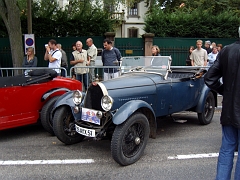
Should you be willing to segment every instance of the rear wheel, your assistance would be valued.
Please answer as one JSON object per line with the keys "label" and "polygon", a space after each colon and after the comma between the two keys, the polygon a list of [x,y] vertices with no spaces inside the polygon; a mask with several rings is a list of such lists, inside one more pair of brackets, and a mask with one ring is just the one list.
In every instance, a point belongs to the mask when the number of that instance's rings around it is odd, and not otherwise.
{"label": "rear wheel", "polygon": [[130,117],[123,123],[117,126],[116,127],[113,134],[111,144],[111,150],[113,159],[118,163],[123,166],[132,164],[139,160],[143,153],[147,143],[149,136],[149,134],[150,130],[148,121],[145,115],[144,115],[140,113],[136,113]]}
{"label": "rear wheel", "polygon": [[52,97],[50,100],[49,99],[43,107],[41,111],[41,123],[45,130],[51,134],[52,135],[54,135],[53,126],[51,112],[53,107],[55,103],[59,97],[60,96],[56,96]]}
{"label": "rear wheel", "polygon": [[53,129],[55,134],[60,141],[68,145],[73,144],[80,142],[86,137],[76,132],[75,127],[74,118],[71,111],[70,107],[66,106],[61,106],[55,111],[53,119]]}
{"label": "rear wheel", "polygon": [[210,123],[211,123],[214,113],[215,109],[215,101],[214,96],[212,92],[209,92],[204,103],[204,109],[202,113],[198,113],[198,117],[200,124],[205,125],[209,124]]}

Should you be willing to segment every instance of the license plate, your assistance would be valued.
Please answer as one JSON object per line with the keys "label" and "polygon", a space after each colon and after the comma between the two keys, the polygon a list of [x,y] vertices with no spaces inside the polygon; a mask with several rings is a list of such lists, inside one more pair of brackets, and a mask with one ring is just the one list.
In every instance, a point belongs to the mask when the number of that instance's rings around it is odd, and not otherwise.
{"label": "license plate", "polygon": [[98,111],[90,109],[84,108],[82,108],[82,120],[88,122],[93,123],[99,125],[100,125],[100,120],[96,115]]}
{"label": "license plate", "polygon": [[79,126],[75,124],[76,131],[80,134],[86,136],[91,137],[95,137],[95,130],[84,128]]}

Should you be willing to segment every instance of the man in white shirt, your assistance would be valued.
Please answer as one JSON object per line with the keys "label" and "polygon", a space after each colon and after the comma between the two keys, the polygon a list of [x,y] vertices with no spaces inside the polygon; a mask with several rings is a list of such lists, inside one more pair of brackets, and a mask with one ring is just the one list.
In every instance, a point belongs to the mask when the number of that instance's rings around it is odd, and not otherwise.
{"label": "man in white shirt", "polygon": [[[61,61],[62,55],[61,51],[57,48],[57,42],[53,39],[49,40],[49,41],[47,46],[45,46],[46,50],[44,57],[44,60],[49,61],[49,63],[48,67],[53,69],[60,75],[61,71],[61,69],[59,69],[61,66]],[[58,68],[56,69],[53,68]]]}
{"label": "man in white shirt", "polygon": [[194,50],[192,52],[190,56],[191,61],[191,65],[194,66],[205,66],[207,65],[207,61],[208,57],[207,52],[206,50],[202,48],[202,40],[197,40],[196,46],[198,47]]}

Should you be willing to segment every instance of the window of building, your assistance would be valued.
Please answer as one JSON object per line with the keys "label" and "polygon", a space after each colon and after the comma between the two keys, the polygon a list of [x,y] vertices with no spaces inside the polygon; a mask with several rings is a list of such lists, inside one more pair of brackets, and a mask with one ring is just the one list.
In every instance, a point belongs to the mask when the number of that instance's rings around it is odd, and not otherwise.
{"label": "window of building", "polygon": [[134,3],[132,7],[128,9],[128,15],[131,16],[138,16],[138,3]]}
{"label": "window of building", "polygon": [[132,27],[130,28],[128,28],[128,37],[138,37],[138,28]]}
{"label": "window of building", "polygon": [[115,12],[115,8],[116,8],[114,4],[110,2],[105,0],[104,3],[104,9],[109,12],[111,13]]}

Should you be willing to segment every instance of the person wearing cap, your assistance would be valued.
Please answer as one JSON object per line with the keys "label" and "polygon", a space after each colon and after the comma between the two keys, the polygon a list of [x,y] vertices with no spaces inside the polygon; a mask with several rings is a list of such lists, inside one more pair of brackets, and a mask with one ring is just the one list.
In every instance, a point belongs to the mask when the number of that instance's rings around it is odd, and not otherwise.
{"label": "person wearing cap", "polygon": [[208,54],[212,52],[211,46],[210,48],[211,45],[211,42],[208,40],[206,41],[205,42],[205,50],[207,51],[207,55]]}
{"label": "person wearing cap", "polygon": [[[217,171],[216,180],[230,180],[232,172],[234,155],[236,148],[238,148],[238,153],[235,170],[234,179],[239,180],[240,178],[240,62],[240,38],[239,40],[231,44],[224,47],[219,53],[216,60],[205,75],[204,78],[206,85],[210,88],[223,96],[222,106],[222,110],[220,120],[222,128],[222,142],[219,154],[217,166]],[[239,28],[239,39],[240,37],[240,26]],[[221,83],[220,78],[223,78]]]}

